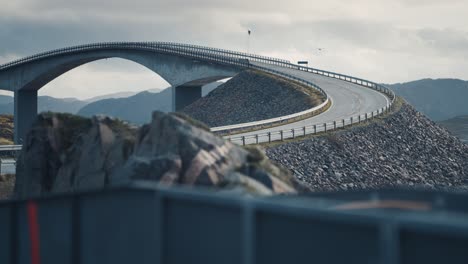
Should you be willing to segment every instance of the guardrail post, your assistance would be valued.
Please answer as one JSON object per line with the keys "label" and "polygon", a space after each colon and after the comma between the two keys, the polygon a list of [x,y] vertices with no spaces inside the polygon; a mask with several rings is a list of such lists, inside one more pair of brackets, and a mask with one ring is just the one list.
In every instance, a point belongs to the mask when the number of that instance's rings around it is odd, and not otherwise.
{"label": "guardrail post", "polygon": [[336,122],[337,121],[333,121],[334,125],[334,129],[335,131],[337,127]]}
{"label": "guardrail post", "polygon": [[372,111],[371,113],[371,117],[373,120],[374,116],[374,111]]}
{"label": "guardrail post", "polygon": [[318,133],[317,132],[316,125],[314,125],[314,134]]}
{"label": "guardrail post", "polygon": [[256,144],[259,144],[259,135],[257,134],[255,135],[256,139]]}
{"label": "guardrail post", "polygon": [[306,134],[306,127],[304,125],[303,130],[304,137]]}
{"label": "guardrail post", "polygon": [[244,147],[245,145],[245,136],[242,136],[242,141]]}
{"label": "guardrail post", "polygon": [[283,141],[283,130],[280,131],[281,141]]}
{"label": "guardrail post", "polygon": [[345,127],[345,121],[346,120],[342,119],[342,127]]}
{"label": "guardrail post", "polygon": [[324,132],[327,132],[327,125],[328,124],[324,123]]}
{"label": "guardrail post", "polygon": [[353,117],[351,117],[350,120],[351,120],[351,124],[353,124]]}
{"label": "guardrail post", "polygon": [[358,118],[358,123],[362,122],[361,121],[361,115],[359,113]]}
{"label": "guardrail post", "polygon": [[291,129],[292,133],[292,137],[294,140],[295,136],[295,130],[293,129]]}
{"label": "guardrail post", "polygon": [[268,140],[270,144],[271,142],[271,132],[268,132]]}
{"label": "guardrail post", "polygon": [[365,114],[365,120],[369,119],[368,118],[368,114],[366,112]]}

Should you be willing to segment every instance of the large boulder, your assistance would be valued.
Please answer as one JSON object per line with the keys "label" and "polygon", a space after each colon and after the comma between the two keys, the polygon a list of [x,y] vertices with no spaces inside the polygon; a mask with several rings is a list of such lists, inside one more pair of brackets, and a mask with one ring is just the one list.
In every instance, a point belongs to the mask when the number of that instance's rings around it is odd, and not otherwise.
{"label": "large boulder", "polygon": [[44,113],[39,115],[37,120],[27,137],[17,164],[17,177],[15,187],[15,194],[18,199],[47,193],[68,192],[101,188],[127,184],[134,180],[147,180],[156,181],[164,185],[199,185],[239,191],[253,194],[292,193],[296,191],[297,183],[288,171],[271,163],[261,150],[254,148],[243,148],[214,135],[203,125],[180,114],[167,114],[160,112],[153,112],[152,122],[139,128],[133,127],[121,121],[107,117],[95,117],[91,119],[65,114]]}

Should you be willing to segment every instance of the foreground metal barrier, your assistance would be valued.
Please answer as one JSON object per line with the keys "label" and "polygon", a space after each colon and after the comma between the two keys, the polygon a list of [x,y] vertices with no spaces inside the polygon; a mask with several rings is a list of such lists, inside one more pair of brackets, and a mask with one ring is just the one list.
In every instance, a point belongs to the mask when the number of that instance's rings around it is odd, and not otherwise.
{"label": "foreground metal barrier", "polygon": [[61,195],[25,201],[15,201],[0,203],[0,261],[5,264],[36,263],[60,264],[67,263],[79,264],[162,263],[250,263],[268,264],[281,263],[389,263],[468,263],[468,196],[464,194],[421,192],[324,194],[316,196],[285,196],[265,198],[250,198],[232,194],[196,189],[172,188],[161,188],[149,183],[136,183],[131,187],[70,195]]}

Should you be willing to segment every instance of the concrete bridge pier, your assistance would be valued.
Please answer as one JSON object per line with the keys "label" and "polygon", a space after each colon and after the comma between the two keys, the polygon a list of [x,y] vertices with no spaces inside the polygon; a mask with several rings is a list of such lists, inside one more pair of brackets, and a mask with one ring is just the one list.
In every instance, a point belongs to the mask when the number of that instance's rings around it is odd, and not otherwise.
{"label": "concrete bridge pier", "polygon": [[194,102],[202,97],[202,86],[200,85],[182,85],[174,88],[173,93],[173,111],[177,111],[180,110]]}
{"label": "concrete bridge pier", "polygon": [[23,144],[27,134],[37,116],[37,90],[18,90],[14,92],[14,122],[15,126],[14,131],[14,138],[15,144]]}

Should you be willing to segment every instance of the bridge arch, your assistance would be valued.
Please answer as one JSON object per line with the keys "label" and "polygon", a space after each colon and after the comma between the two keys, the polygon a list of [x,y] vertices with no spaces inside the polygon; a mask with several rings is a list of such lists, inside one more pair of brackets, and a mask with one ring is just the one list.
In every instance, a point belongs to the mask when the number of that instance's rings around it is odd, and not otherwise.
{"label": "bridge arch", "polygon": [[14,92],[15,102],[14,114],[15,122],[15,143],[21,143],[37,114],[37,91],[56,78],[69,71],[87,63],[109,58],[119,58],[137,63],[156,73],[172,86],[173,111],[180,109],[201,97],[201,87],[205,84],[236,75],[242,69],[237,66],[217,63],[207,60],[191,58],[191,57],[139,49],[120,48],[93,49],[77,52],[63,53],[44,57],[5,69],[0,70],[0,89]]}

